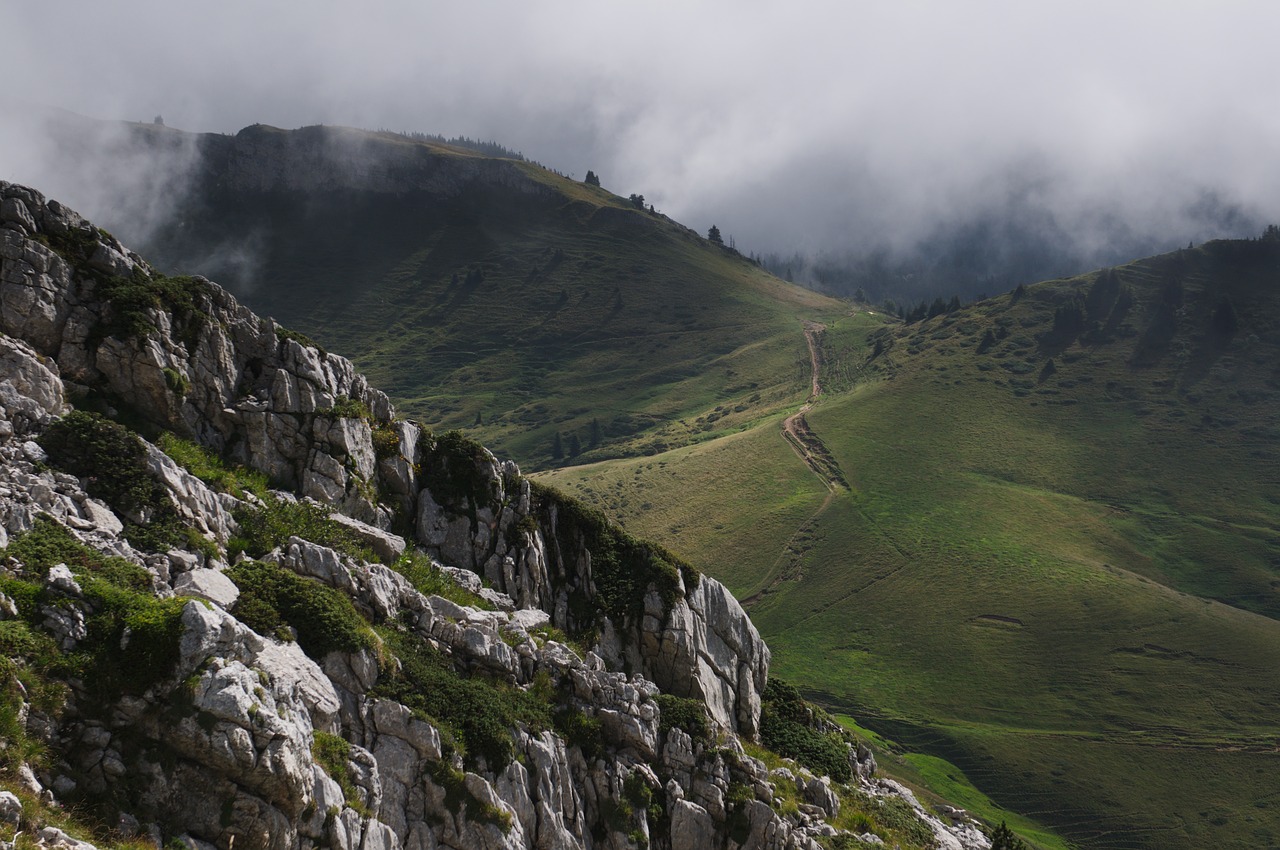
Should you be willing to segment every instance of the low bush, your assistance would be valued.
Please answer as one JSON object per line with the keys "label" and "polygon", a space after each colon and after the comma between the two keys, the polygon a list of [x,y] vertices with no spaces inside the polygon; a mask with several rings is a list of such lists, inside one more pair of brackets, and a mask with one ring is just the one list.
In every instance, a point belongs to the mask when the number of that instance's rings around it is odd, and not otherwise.
{"label": "low bush", "polygon": [[680,728],[696,741],[708,742],[711,737],[706,708],[702,701],[690,698],[682,698],[667,694],[659,694],[653,698],[660,710],[659,729],[664,733],[673,728]]}
{"label": "low bush", "polygon": [[322,731],[314,731],[311,750],[313,758],[340,787],[347,805],[364,817],[372,816],[366,805],[354,779],[350,764],[350,743],[340,736]]}
{"label": "low bush", "polygon": [[427,555],[416,549],[408,549],[391,567],[401,574],[422,594],[439,596],[461,605],[473,607],[483,610],[493,610],[494,606],[483,598],[463,588],[439,570]]}
{"label": "low bush", "polygon": [[534,729],[546,729],[553,725],[550,704],[531,693],[473,676],[469,677],[456,672],[448,658],[417,636],[391,630],[383,630],[383,636],[399,661],[399,668],[383,676],[371,693],[398,701],[443,727],[462,750],[468,762],[474,764],[481,758],[490,771],[501,772],[514,758],[512,729],[521,722]]}
{"label": "low bush", "polygon": [[792,758],[820,775],[826,775],[839,782],[848,781],[851,776],[848,745],[838,732],[821,730],[816,713],[801,696],[798,690],[781,680],[775,678],[770,680],[763,694],[760,725],[761,741],[768,748],[785,757]]}
{"label": "low bush", "polygon": [[38,441],[47,454],[52,465],[82,479],[89,494],[102,500],[127,519],[125,536],[136,548],[146,551],[165,551],[182,546],[186,540],[183,524],[164,488],[151,474],[148,467],[146,449],[138,436],[123,426],[96,413],[74,410],[48,427]]}
{"label": "low bush", "polygon": [[157,446],[187,471],[215,490],[243,498],[247,491],[265,500],[268,496],[268,482],[265,474],[242,467],[229,467],[216,455],[196,443],[181,438],[167,431],[158,438]]}
{"label": "low bush", "polygon": [[234,512],[240,531],[228,547],[236,554],[243,552],[254,558],[262,557],[294,536],[328,547],[361,560],[376,561],[376,557],[350,529],[330,518],[329,511],[318,505],[275,498],[268,495],[263,508],[243,507]]}
{"label": "low bush", "polygon": [[[542,529],[555,529],[555,548],[563,553],[571,553],[581,546],[592,554],[592,579],[597,591],[597,600],[586,600],[579,607],[581,616],[601,611],[617,622],[636,621],[643,614],[644,599],[650,588],[656,590],[668,609],[675,604],[681,594],[681,580],[687,589],[696,589],[700,576],[696,569],[663,547],[634,537],[611,523],[603,514],[579,501],[535,482],[531,485],[538,500]],[[582,633],[598,623],[598,613],[588,622],[575,623],[576,630]],[[556,521],[550,521],[553,509]]]}
{"label": "low bush", "polygon": [[244,561],[225,573],[238,587],[240,595],[230,612],[255,631],[265,636],[285,636],[288,627],[295,630],[299,646],[312,658],[321,659],[332,651],[356,651],[377,646],[376,636],[347,595],[312,579],[301,577],[278,565],[256,561]]}

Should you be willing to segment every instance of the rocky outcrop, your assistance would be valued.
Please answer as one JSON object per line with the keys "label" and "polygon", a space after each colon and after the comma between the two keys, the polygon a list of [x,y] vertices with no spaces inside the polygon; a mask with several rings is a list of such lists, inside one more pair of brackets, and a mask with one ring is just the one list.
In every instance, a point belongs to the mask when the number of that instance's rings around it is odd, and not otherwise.
{"label": "rocky outcrop", "polygon": [[[0,546],[6,546],[0,619],[48,636],[55,651],[89,661],[59,685],[65,706],[19,695],[16,713],[52,756],[29,775],[28,790],[75,804],[122,831],[197,848],[562,848],[806,848],[834,834],[842,791],[820,777],[772,774],[738,739],[756,737],[770,655],[755,629],[726,589],[656,547],[633,540],[572,501],[540,489],[478,446],[395,420],[390,404],[342,358],[318,350],[248,311],[208,280],[163,278],[108,236],[32,190],[0,184]],[[143,439],[142,468],[158,488],[160,507],[123,509],[88,494],[94,482],[52,468],[39,440],[69,409],[68,400],[190,437],[226,459],[267,473],[283,501],[299,498],[340,510],[344,552],[298,528],[262,557],[252,580],[236,550],[246,517],[265,503],[248,492],[219,492]],[[175,517],[187,534],[161,551],[136,529],[148,513]],[[939,842],[982,848],[982,834],[939,823]],[[8,546],[33,533],[52,535],[41,547]],[[388,566],[422,546],[411,567]],[[422,681],[452,701],[430,702]],[[45,843],[76,843],[62,832]],[[0,819],[13,808],[0,794]]]}

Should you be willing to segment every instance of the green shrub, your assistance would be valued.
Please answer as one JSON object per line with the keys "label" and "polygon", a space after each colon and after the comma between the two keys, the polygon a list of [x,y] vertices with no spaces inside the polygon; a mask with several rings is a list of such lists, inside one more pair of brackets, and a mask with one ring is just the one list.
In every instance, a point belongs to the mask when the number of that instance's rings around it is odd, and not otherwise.
{"label": "green shrub", "polygon": [[572,706],[563,706],[553,714],[553,726],[558,735],[571,747],[578,747],[587,759],[597,759],[603,752],[602,726],[600,720]]}
{"label": "green shrub", "polygon": [[14,538],[8,547],[0,551],[0,557],[17,559],[29,573],[44,577],[55,564],[64,563],[79,577],[98,577],[117,587],[141,591],[150,589],[151,575],[142,567],[125,559],[106,555],[81,543],[68,529],[48,515],[38,516],[31,530]]}
{"label": "green shrub", "polygon": [[705,704],[697,699],[677,697],[669,694],[659,694],[653,698],[660,710],[659,728],[663,734],[673,728],[680,728],[696,741],[710,741],[711,733]]}
{"label": "green shrub", "polygon": [[437,569],[428,556],[415,549],[407,549],[391,567],[402,575],[422,594],[439,596],[461,605],[492,611],[494,607],[490,602],[460,586],[450,578]]}
{"label": "green shrub", "polygon": [[398,432],[389,424],[382,424],[372,430],[372,440],[375,456],[379,459],[396,458],[400,453],[400,438]]}
{"label": "green shrub", "polygon": [[[169,672],[176,663],[181,631],[180,615],[187,599],[157,600],[150,592],[151,576],[144,568],[118,557],[107,556],[80,543],[57,521],[42,515],[31,530],[13,540],[0,554],[0,558],[16,558],[28,572],[42,578],[54,564],[67,563],[80,585],[85,602],[87,635],[71,656],[61,656],[47,636],[14,622],[5,624],[2,640],[12,653],[85,680],[87,686],[102,694],[140,693]],[[28,627],[41,625],[40,606],[55,601],[39,582],[6,576],[0,577],[0,590],[14,599]]]}
{"label": "green shrub", "polygon": [[315,343],[310,337],[303,333],[277,326],[274,333],[279,341],[290,340],[294,341],[305,347],[315,348],[322,356],[327,353],[325,349]]}
{"label": "green shrub", "polygon": [[126,523],[125,536],[135,547],[145,551],[164,551],[181,546],[185,540],[182,521],[162,485],[152,477],[147,465],[146,450],[141,440],[125,427],[95,413],[76,410],[49,426],[37,441],[47,453],[51,464],[86,481],[87,491],[127,517],[147,514],[151,517],[146,524],[131,521]]}
{"label": "green shrub", "polygon": [[797,689],[781,680],[774,678],[769,681],[763,694],[760,726],[761,742],[768,748],[785,757],[792,758],[820,775],[826,775],[839,782],[849,781],[851,774],[847,745],[840,733],[823,731],[817,727],[816,713],[803,699]]}
{"label": "green shrub", "polygon": [[181,373],[175,369],[168,367],[162,369],[167,388],[180,398],[186,396],[190,389],[190,381]]}
{"label": "green shrub", "polygon": [[462,814],[465,806],[465,816],[470,821],[497,826],[504,834],[510,831],[512,824],[510,814],[504,809],[481,801],[465,785],[465,774],[457,770],[444,759],[431,764],[429,768],[431,779],[445,790],[445,807],[455,814]]}
{"label": "green shrub", "polygon": [[466,677],[456,671],[448,658],[417,636],[384,629],[383,636],[400,662],[399,670],[388,672],[373,689],[371,695],[393,699],[426,716],[449,732],[471,764],[482,758],[490,770],[500,772],[512,761],[514,750],[511,730],[520,722],[536,729],[551,728],[551,706],[534,694],[476,677]]}
{"label": "green shrub", "polygon": [[350,529],[331,519],[328,510],[318,505],[268,497],[263,508],[241,507],[233,514],[239,525],[239,534],[230,548],[244,552],[253,558],[259,558],[288,541],[289,537],[296,536],[362,560],[373,561],[378,560]]}
{"label": "green shrub", "polygon": [[354,418],[372,420],[372,413],[368,406],[363,401],[345,396],[338,396],[333,406],[329,408],[317,409],[315,414],[326,415],[341,418]]}
{"label": "green shrub", "polygon": [[111,310],[109,320],[97,329],[97,335],[140,340],[156,333],[157,329],[150,312],[156,310],[168,312],[172,319],[174,328],[189,349],[194,347],[200,330],[208,323],[208,316],[200,303],[209,297],[208,283],[189,276],[168,277],[163,275],[150,276],[140,268],[136,268],[130,276],[114,276],[98,283],[98,293],[109,303]]}
{"label": "green shrub", "polygon": [[[661,546],[637,539],[614,525],[600,512],[574,499],[533,481],[532,488],[538,499],[542,528],[555,528],[556,548],[564,552],[572,552],[579,546],[585,547],[592,555],[592,578],[597,591],[598,600],[583,600],[578,616],[601,610],[616,621],[637,620],[643,614],[644,598],[651,587],[656,590],[669,609],[680,597],[681,578],[687,589],[696,588],[700,577],[696,569]],[[578,631],[589,629],[599,621],[598,614],[588,622],[574,623]],[[554,508],[556,519],[553,527],[551,513]]]}
{"label": "green shrub", "polygon": [[487,461],[487,453],[482,445],[456,430],[440,435],[422,461],[420,469],[425,484],[442,505],[459,512],[468,512],[473,517],[477,507],[488,505],[494,496],[492,482],[482,471]]}
{"label": "green shrub", "polygon": [[355,651],[376,647],[377,638],[347,595],[312,579],[301,577],[278,565],[255,561],[245,561],[227,571],[226,575],[236,584],[241,594],[230,612],[255,631],[265,636],[279,635],[286,626],[296,630],[299,645],[311,657],[321,659],[331,651]]}
{"label": "green shrub", "polygon": [[314,731],[311,750],[313,758],[341,788],[347,805],[365,818],[374,814],[368,810],[354,779],[350,764],[350,743],[340,736],[321,731]]}

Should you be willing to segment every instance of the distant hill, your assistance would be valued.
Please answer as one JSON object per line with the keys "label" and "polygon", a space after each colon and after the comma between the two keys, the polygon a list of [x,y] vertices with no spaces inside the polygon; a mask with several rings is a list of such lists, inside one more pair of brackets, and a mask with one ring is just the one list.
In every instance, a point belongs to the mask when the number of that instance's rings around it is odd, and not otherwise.
{"label": "distant hill", "polygon": [[[325,345],[351,353],[359,366],[395,396],[403,411],[438,429],[465,428],[531,468],[618,455],[650,454],[734,429],[804,398],[807,361],[801,318],[844,311],[841,303],[782,282],[731,250],[602,188],[566,179],[537,165],[398,134],[315,127],[288,132],[256,124],[233,136],[196,136],[195,174],[168,222],[134,237],[165,268],[227,280],[249,305]],[[172,145],[174,130],[137,125],[133,131],[150,145]]]}

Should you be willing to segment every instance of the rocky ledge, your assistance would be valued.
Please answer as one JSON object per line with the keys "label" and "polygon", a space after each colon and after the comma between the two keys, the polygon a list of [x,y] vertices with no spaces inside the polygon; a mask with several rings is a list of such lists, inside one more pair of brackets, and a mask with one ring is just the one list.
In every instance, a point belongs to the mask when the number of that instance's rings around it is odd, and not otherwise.
{"label": "rocky ledge", "polygon": [[[207,279],[165,277],[77,214],[29,189],[0,183],[0,641],[5,655],[0,820],[48,845],[82,846],[74,831],[91,827],[99,844],[127,838],[198,848],[811,848],[895,841],[905,846],[988,847],[990,841],[962,814],[930,815],[902,785],[874,778],[874,760],[809,708],[768,685],[768,649],[725,587],[659,547],[632,538],[583,505],[535,485],[475,443],[397,419],[387,398],[339,357],[252,313]],[[830,756],[814,771],[760,747],[772,722]],[[58,806],[72,805],[83,820],[59,819]]]}

